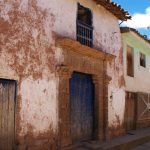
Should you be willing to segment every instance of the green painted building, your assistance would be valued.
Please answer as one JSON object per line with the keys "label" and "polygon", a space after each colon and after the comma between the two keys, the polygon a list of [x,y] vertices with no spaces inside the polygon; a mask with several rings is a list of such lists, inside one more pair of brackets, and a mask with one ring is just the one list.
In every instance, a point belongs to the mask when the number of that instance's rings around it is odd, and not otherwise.
{"label": "green painted building", "polygon": [[124,73],[125,85],[126,95],[126,99],[125,108],[126,106],[125,113],[125,120],[126,130],[130,130],[138,128],[150,126],[150,42],[145,35],[141,35],[139,32],[132,28],[122,27],[124,28],[121,28],[122,37],[123,51]]}

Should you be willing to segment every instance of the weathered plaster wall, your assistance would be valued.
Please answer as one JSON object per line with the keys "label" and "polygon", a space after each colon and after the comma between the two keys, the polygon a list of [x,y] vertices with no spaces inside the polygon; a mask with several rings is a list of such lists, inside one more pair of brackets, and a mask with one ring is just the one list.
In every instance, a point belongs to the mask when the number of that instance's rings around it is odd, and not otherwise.
{"label": "weathered plaster wall", "polygon": [[[121,36],[117,18],[115,17],[109,12],[102,7],[101,6],[97,6],[92,0],[87,1],[83,0],[70,1],[64,0],[56,0],[58,1],[51,0],[51,3],[47,4],[48,0],[44,2],[42,1],[38,1],[38,5],[49,10],[50,7],[53,11],[57,19],[55,21],[55,26],[54,31],[61,36],[69,37],[73,39],[76,39],[76,23],[77,7],[77,3],[81,3],[80,4],[91,9],[93,13],[93,17],[94,37],[94,48],[101,50],[105,52],[110,53],[116,56],[116,58],[112,63],[108,64],[108,73],[112,78],[112,80],[109,86],[109,124],[110,128],[114,129],[114,125],[117,130],[122,125],[124,118],[124,109],[125,99],[124,86],[123,65],[123,56],[122,51]],[[61,64],[61,61],[63,61],[62,51],[59,49],[56,51],[58,52],[57,59],[58,64]]]}
{"label": "weathered plaster wall", "polygon": [[[56,32],[60,35],[70,37],[74,39],[76,39],[76,21],[77,7],[77,3],[81,3],[80,4],[91,9],[93,13],[93,17],[94,37],[94,48],[101,50],[105,52],[110,53],[116,56],[116,58],[113,62],[108,64],[108,75],[112,77],[112,80],[109,86],[109,125],[112,130],[115,128],[118,130],[122,125],[124,118],[124,111],[125,99],[124,86],[123,65],[123,57],[120,31],[117,18],[113,16],[110,12],[106,11],[103,7],[99,6],[98,6],[91,0],[87,1],[83,0],[69,1],[65,0],[63,1],[57,0],[57,8],[59,8],[57,14],[58,19],[56,19],[56,27],[57,25]],[[58,62],[61,63],[61,61]]]}
{"label": "weathered plaster wall", "polygon": [[[119,30],[118,21],[116,17],[115,17],[109,12],[102,7],[101,6],[97,6],[92,0],[87,1],[83,0],[70,1],[64,0],[56,0],[58,1],[51,0],[51,3],[47,4],[48,0],[45,1],[40,1],[39,0],[38,5],[49,10],[53,10],[54,13],[57,19],[55,21],[55,26],[54,31],[58,34],[62,36],[70,37],[74,39],[76,39],[76,21],[77,7],[77,3],[81,3],[80,4],[91,9],[93,13],[93,17],[94,37],[94,46],[95,48],[115,55],[117,57],[116,58],[112,63],[108,64],[108,73],[112,78],[112,80],[109,86],[109,122],[110,128],[115,128],[112,126],[118,127],[122,125],[124,118],[124,109],[125,99],[124,86],[123,65],[123,58],[120,29]],[[60,64],[63,56],[61,56],[61,51],[59,50],[60,57],[59,58],[57,62]]]}
{"label": "weathered plaster wall", "polygon": [[66,0],[23,0],[9,1],[1,0],[0,3],[0,78],[14,79],[18,81],[18,93],[17,97],[18,101],[17,105],[19,109],[17,111],[17,122],[19,125],[17,128],[17,132],[19,136],[30,135],[38,137],[42,132],[42,136],[47,136],[46,132],[51,135],[57,133],[58,122],[57,95],[59,81],[55,74],[55,70],[58,63],[59,65],[64,58],[60,49],[55,50],[55,34],[58,34],[62,36],[70,37],[76,40],[76,24],[77,2],[79,2],[86,7],[88,7],[92,10],[93,14],[94,40],[94,47],[98,49],[115,55],[116,59],[112,63],[108,64],[108,74],[113,78],[109,86],[109,125],[112,130],[115,128],[120,127],[122,123],[124,114],[124,91],[122,88],[124,87],[123,68],[121,41],[121,37],[117,18],[100,6],[99,7],[91,0],[88,1],[84,0],[75,0],[70,1]]}
{"label": "weathered plaster wall", "polygon": [[32,0],[23,0],[9,1],[1,0],[0,3],[0,78],[11,79],[17,80],[17,96],[16,119],[16,135],[17,145],[23,145],[28,148],[29,142],[33,143],[28,139],[40,138],[48,140],[44,142],[50,142],[57,137],[58,123],[57,95],[58,91],[58,79],[55,74],[55,68],[56,64],[55,57],[55,43],[54,38],[55,34],[53,32],[55,21],[55,16],[53,11],[38,6],[38,1]]}
{"label": "weathered plaster wall", "polygon": [[[150,93],[150,79],[149,81],[150,73],[150,45],[141,38],[134,33],[132,32],[128,32],[130,33],[123,33],[122,36],[124,48],[124,69],[126,85],[126,89],[127,91],[138,92]],[[133,51],[134,67],[134,77],[127,76],[127,74],[126,51],[127,45],[131,46],[132,47],[134,52]],[[146,68],[140,66],[140,52],[144,53],[146,56]]]}

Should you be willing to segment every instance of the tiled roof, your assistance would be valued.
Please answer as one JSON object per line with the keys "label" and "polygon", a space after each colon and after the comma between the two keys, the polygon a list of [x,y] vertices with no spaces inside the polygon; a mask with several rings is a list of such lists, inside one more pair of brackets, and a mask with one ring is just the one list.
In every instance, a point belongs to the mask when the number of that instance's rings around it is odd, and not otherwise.
{"label": "tiled roof", "polygon": [[130,14],[126,11],[119,5],[113,2],[111,2],[108,0],[92,0],[94,1],[98,4],[96,5],[101,5],[106,9],[113,14],[120,20],[125,21],[129,19],[131,19],[131,18]]}
{"label": "tiled roof", "polygon": [[146,35],[143,35],[136,30],[137,29],[126,27],[121,27],[120,29],[122,34],[123,33],[130,32],[131,31],[135,33],[144,40],[150,44],[150,40],[148,39]]}

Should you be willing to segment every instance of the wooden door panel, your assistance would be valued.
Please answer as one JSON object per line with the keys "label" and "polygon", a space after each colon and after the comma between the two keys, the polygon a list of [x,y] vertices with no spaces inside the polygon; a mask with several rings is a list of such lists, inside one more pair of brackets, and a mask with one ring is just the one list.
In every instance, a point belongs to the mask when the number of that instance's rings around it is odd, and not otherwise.
{"label": "wooden door panel", "polygon": [[8,107],[9,105],[8,112],[8,130],[9,138],[8,142],[10,146],[9,148],[13,147],[15,142],[14,140],[15,134],[15,84],[11,84],[9,90],[9,95],[8,93],[9,97],[9,103]]}
{"label": "wooden door panel", "polygon": [[130,92],[126,92],[126,96],[125,111],[125,127],[126,131],[129,131],[135,129],[136,119],[136,108],[135,97],[135,93]]}
{"label": "wooden door panel", "polygon": [[150,99],[149,94],[143,93],[138,93],[138,120],[150,119],[148,106],[150,103]]}
{"label": "wooden door panel", "polygon": [[137,96],[137,124],[138,128],[147,127],[149,127],[150,125],[150,94],[146,93],[138,93]]}
{"label": "wooden door panel", "polygon": [[70,81],[70,94],[71,112],[71,130],[72,140],[75,141],[83,140],[88,139],[92,137],[93,130],[93,126],[94,104],[94,85],[93,85],[91,76],[89,75],[82,74],[78,73],[74,73]]}
{"label": "wooden door panel", "polygon": [[1,80],[0,81],[0,149],[5,150],[13,150],[14,146],[15,128],[15,87],[15,81]]}
{"label": "wooden door panel", "polygon": [[3,120],[2,116],[3,112],[2,109],[3,111],[3,90],[2,83],[0,83],[0,149],[2,149],[2,144],[3,146],[2,141],[3,143],[2,138],[3,134],[1,133],[3,132],[2,125]]}

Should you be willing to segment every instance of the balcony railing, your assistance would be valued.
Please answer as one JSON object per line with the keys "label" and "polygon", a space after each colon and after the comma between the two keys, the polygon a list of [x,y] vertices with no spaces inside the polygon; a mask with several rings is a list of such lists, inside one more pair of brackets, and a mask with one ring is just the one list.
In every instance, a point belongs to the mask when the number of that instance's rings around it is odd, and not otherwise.
{"label": "balcony railing", "polygon": [[93,27],[84,23],[80,21],[77,21],[77,42],[78,40],[81,44],[91,47],[93,47]]}

